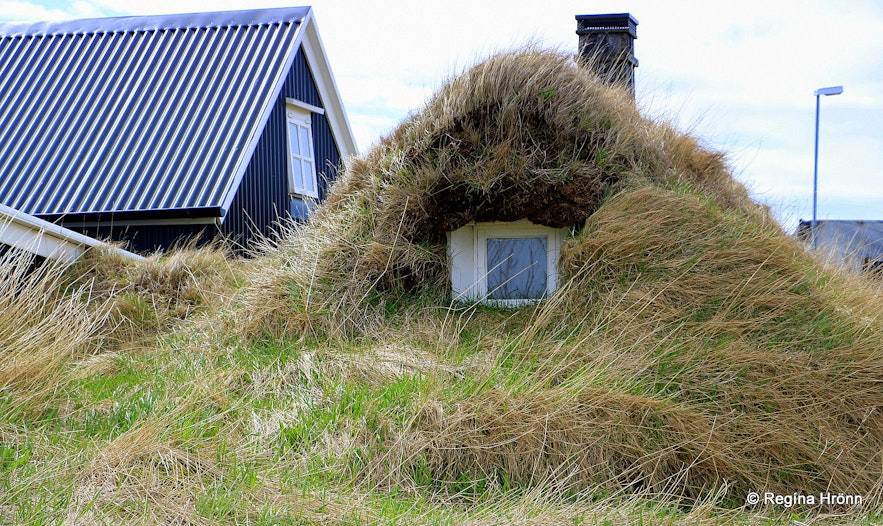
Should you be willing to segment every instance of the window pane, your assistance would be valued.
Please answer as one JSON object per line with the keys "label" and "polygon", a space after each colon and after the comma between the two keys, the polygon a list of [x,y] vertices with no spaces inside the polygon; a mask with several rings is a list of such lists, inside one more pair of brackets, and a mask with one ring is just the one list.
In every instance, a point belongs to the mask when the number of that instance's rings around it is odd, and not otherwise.
{"label": "window pane", "polygon": [[297,155],[301,155],[301,150],[298,143],[298,125],[289,121],[288,126],[288,140],[290,149],[292,154]]}
{"label": "window pane", "polygon": [[313,167],[313,163],[309,161],[303,161],[303,170],[304,188],[307,193],[316,193],[316,184]]}
{"label": "window pane", "polygon": [[313,209],[312,202],[303,199],[299,197],[292,197],[290,200],[289,211],[292,217],[293,218],[300,221],[307,221]]}
{"label": "window pane", "polygon": [[294,191],[299,193],[303,193],[304,189],[303,173],[302,170],[301,162],[297,157],[292,157],[291,161],[292,175],[293,177]]}
{"label": "window pane", "polygon": [[487,264],[488,268],[487,283],[490,299],[539,299],[545,295],[547,287],[547,240],[544,236],[536,238],[487,238]]}
{"label": "window pane", "polygon": [[308,127],[299,126],[298,129],[300,140],[300,150],[302,155],[306,158],[312,158],[312,151],[310,147],[310,143],[309,138],[310,132]]}

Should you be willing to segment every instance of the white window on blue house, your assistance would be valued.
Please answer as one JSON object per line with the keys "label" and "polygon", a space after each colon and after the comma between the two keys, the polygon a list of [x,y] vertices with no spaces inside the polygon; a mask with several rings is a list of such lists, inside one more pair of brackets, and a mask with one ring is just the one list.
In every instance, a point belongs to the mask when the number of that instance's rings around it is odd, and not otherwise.
{"label": "white window on blue house", "polygon": [[289,104],[286,109],[289,156],[289,192],[296,195],[318,199],[319,195],[311,126],[311,111],[307,108]]}
{"label": "white window on blue house", "polygon": [[471,223],[448,234],[452,289],[454,300],[481,301],[490,304],[515,307],[535,302],[547,297],[556,290],[558,277],[557,266],[564,229],[555,229],[524,220],[515,222]]}

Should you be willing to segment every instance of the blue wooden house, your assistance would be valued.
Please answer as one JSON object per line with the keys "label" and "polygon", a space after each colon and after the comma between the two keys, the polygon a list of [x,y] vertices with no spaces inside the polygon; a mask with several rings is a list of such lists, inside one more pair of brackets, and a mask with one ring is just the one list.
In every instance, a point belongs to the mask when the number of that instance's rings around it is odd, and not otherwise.
{"label": "blue wooden house", "polygon": [[220,234],[248,248],[259,235],[267,235],[282,216],[305,219],[312,202],[321,201],[345,159],[357,152],[355,143],[310,7],[287,8],[159,16],[108,18],[45,23],[0,25],[0,204],[92,237],[127,240],[132,248],[143,252],[167,248],[180,239],[197,236],[203,243]]}

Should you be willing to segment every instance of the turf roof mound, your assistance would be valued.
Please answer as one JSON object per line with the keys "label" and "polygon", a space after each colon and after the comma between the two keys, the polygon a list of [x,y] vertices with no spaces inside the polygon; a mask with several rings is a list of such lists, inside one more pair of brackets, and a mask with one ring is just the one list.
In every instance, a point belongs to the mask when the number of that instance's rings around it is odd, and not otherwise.
{"label": "turf roof mound", "polygon": [[[402,455],[393,460],[383,454],[368,462],[370,476],[407,488],[421,472],[441,487],[455,487],[460,478],[530,485],[560,483],[570,489],[611,486],[609,490],[636,489],[698,501],[725,489],[727,503],[741,506],[748,491],[763,489],[781,494],[830,491],[864,495],[866,507],[880,504],[883,458],[883,348],[883,305],[872,289],[819,267],[733,179],[722,154],[703,148],[695,138],[640,115],[627,93],[604,85],[564,54],[526,49],[497,55],[450,81],[430,101],[365,156],[352,162],[311,221],[281,240],[245,293],[247,333],[348,342],[354,334],[379,341],[415,339],[417,347],[436,345],[443,350],[462,345],[487,358],[500,357],[486,377],[470,380],[481,386],[452,401],[431,392],[425,408],[394,433],[365,438],[366,447]],[[496,313],[451,303],[445,233],[472,221],[512,221],[524,218],[552,227],[575,226],[561,248],[559,290],[539,305],[515,312],[504,327],[477,330],[469,324]],[[456,386],[460,377],[453,374],[443,382]]]}
{"label": "turf roof mound", "polygon": [[[426,104],[363,157],[352,160],[308,225],[297,228],[297,234],[281,241],[287,252],[281,271],[269,273],[257,298],[251,327],[264,324],[269,319],[297,329],[303,325],[272,307],[286,303],[292,280],[311,292],[295,301],[301,311],[310,310],[301,303],[309,303],[337,328],[358,330],[371,307],[392,297],[427,293],[444,297],[450,288],[445,234],[472,221],[514,221],[525,218],[545,226],[578,228],[609,199],[626,190],[649,186],[672,189],[687,189],[763,225],[777,229],[767,210],[750,200],[744,187],[733,179],[722,153],[705,149],[694,137],[641,115],[628,92],[602,83],[590,69],[576,65],[569,55],[530,48],[496,55],[447,82]],[[282,302],[261,302],[265,290],[275,290]]]}
{"label": "turf roof mound", "polygon": [[695,138],[640,115],[628,93],[602,83],[592,72],[573,63],[570,55],[530,49],[496,55],[450,81],[431,100],[362,158],[352,161],[315,217],[311,236],[323,235],[327,255],[317,272],[332,281],[341,276],[365,278],[373,289],[411,293],[445,288],[448,274],[444,234],[473,221],[513,221],[526,218],[538,224],[554,227],[580,226],[608,197],[625,188],[654,184],[690,186],[721,204],[767,221],[767,212],[748,199],[746,190],[732,179],[723,154],[703,148]]}
{"label": "turf roof mound", "polygon": [[643,178],[659,181],[689,181],[728,204],[745,204],[748,194],[731,179],[722,154],[704,149],[692,138],[641,116],[627,92],[607,86],[589,71],[574,64],[569,56],[547,51],[528,50],[497,55],[473,67],[444,86],[421,111],[412,116],[364,158],[353,163],[342,184],[336,186],[330,199],[331,210],[359,194],[371,199],[379,222],[374,229],[399,232],[413,243],[436,238],[471,221],[513,221],[524,218],[553,228],[581,224],[600,204],[611,189]]}

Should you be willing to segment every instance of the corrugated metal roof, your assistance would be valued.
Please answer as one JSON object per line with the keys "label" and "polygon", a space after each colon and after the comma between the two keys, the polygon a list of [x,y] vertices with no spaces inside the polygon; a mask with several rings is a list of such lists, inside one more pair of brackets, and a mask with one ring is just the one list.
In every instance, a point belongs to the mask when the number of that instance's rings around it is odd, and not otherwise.
{"label": "corrugated metal roof", "polygon": [[307,7],[182,15],[112,18],[23,25],[0,25],[0,202],[30,214],[45,215],[162,211],[202,209],[205,215],[220,215],[235,182],[239,180],[301,40],[299,29],[312,11]]}

